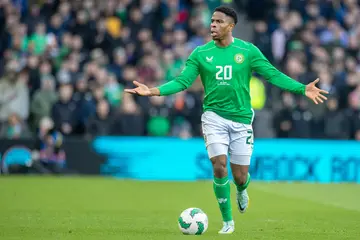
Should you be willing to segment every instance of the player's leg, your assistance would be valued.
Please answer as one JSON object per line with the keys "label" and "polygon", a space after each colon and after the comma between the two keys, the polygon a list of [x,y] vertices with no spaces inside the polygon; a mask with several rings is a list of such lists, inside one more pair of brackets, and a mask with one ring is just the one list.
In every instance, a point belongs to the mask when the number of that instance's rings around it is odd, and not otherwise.
{"label": "player's leg", "polygon": [[252,126],[246,124],[234,123],[231,128],[229,152],[230,152],[230,162],[232,173],[236,187],[237,191],[237,202],[238,208],[241,213],[245,212],[249,204],[249,197],[247,192],[247,188],[250,182],[250,178],[249,169],[251,157],[253,150],[253,133]]}
{"label": "player's leg", "polygon": [[215,144],[208,145],[208,151],[209,155],[213,168],[213,174],[214,178],[213,185],[214,194],[215,194],[222,217],[223,221],[223,228],[218,233],[224,234],[228,234],[234,232],[234,223],[232,213],[230,193],[230,183],[228,178],[227,163],[227,158],[228,146],[224,144]]}
{"label": "player's leg", "polygon": [[227,165],[227,158],[228,146],[224,144],[218,143],[220,144],[215,143],[211,144],[207,147],[209,156],[213,167],[213,176],[214,174],[213,188],[221,213],[223,221],[223,226],[219,233],[222,234],[230,234],[234,232],[235,228],[232,213],[230,193],[230,183],[228,178]]}
{"label": "player's leg", "polygon": [[202,125],[205,142],[209,158],[211,161],[213,168],[213,173],[214,179],[213,184],[213,188],[221,213],[224,222],[223,227],[218,233],[232,233],[234,230],[234,224],[232,214],[231,204],[230,197],[230,184],[228,179],[227,164],[227,160],[229,137],[227,127],[215,113],[205,112],[202,117]]}
{"label": "player's leg", "polygon": [[[249,204],[249,197],[247,192],[247,188],[250,182],[250,174],[248,173],[249,165],[239,165],[238,162],[241,162],[250,161],[250,156],[231,155],[231,159],[231,163],[230,163],[233,176],[237,191],[237,205],[240,212],[243,213],[245,212]],[[240,164],[244,164],[246,163],[242,163]]]}

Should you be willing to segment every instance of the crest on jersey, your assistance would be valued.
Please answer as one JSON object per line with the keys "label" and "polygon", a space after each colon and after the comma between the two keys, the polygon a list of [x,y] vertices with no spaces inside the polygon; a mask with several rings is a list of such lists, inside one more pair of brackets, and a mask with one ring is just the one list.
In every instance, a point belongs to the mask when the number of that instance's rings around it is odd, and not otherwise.
{"label": "crest on jersey", "polygon": [[235,62],[239,64],[243,63],[245,59],[243,54],[239,53],[235,55],[234,58]]}

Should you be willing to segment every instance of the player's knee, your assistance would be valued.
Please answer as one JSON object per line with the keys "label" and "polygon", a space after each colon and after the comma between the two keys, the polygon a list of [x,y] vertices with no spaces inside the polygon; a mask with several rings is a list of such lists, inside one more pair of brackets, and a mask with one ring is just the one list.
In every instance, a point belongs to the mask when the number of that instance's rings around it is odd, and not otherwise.
{"label": "player's knee", "polygon": [[234,174],[233,175],[234,181],[239,185],[244,185],[246,183],[247,179],[247,175],[248,175],[247,173],[239,172]]}
{"label": "player's knee", "polygon": [[221,178],[227,176],[226,158],[227,157],[219,156],[215,156],[217,157],[213,157],[211,160],[213,166],[214,176],[218,178]]}

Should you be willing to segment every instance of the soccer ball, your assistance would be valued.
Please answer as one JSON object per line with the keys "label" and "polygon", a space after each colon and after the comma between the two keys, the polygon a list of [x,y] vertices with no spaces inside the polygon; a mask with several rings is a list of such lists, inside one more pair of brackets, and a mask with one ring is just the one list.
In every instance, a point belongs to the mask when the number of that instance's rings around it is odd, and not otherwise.
{"label": "soccer ball", "polygon": [[200,235],[206,232],[206,231],[208,227],[208,218],[207,216],[201,209],[197,208],[188,208],[181,213],[178,220],[178,224],[180,229],[183,234],[190,235]]}

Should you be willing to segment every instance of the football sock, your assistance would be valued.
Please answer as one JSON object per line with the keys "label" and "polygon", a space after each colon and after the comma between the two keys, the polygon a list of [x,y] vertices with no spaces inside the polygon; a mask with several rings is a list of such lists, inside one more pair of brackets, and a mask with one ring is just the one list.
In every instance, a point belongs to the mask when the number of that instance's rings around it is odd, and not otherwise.
{"label": "football sock", "polygon": [[230,197],[230,184],[228,178],[229,177],[219,178],[214,177],[213,187],[215,195],[219,205],[223,220],[225,222],[231,221],[233,219],[232,215],[232,211]]}
{"label": "football sock", "polygon": [[235,181],[235,184],[237,188],[238,191],[241,192],[247,188],[250,182],[250,174],[248,173],[246,182],[244,182],[246,183],[242,185],[238,185]]}

